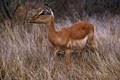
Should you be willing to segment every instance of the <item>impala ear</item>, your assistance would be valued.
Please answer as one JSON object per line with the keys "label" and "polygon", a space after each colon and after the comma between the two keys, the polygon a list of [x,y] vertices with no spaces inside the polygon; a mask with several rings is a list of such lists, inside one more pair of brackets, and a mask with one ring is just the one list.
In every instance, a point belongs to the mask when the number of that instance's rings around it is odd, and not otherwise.
{"label": "impala ear", "polygon": [[39,15],[50,15],[54,17],[53,11],[49,8],[51,7],[45,6],[44,9],[39,12]]}
{"label": "impala ear", "polygon": [[48,9],[49,5],[48,7],[48,4],[43,4],[43,11],[42,9],[39,13],[39,15],[46,13],[44,12],[49,12]]}
{"label": "impala ear", "polygon": [[48,13],[52,16],[54,17],[53,11],[52,11],[50,7],[46,4],[45,8]]}
{"label": "impala ear", "polygon": [[48,4],[44,4],[45,6],[50,7]]}
{"label": "impala ear", "polygon": [[50,8],[50,12],[53,17],[54,17],[54,14],[52,10]]}

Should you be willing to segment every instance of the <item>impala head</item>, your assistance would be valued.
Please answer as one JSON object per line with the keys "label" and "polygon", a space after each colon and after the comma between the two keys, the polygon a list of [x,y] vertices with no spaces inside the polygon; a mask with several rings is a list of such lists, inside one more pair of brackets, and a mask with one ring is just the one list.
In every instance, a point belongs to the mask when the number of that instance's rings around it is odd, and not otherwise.
{"label": "impala head", "polygon": [[42,24],[40,23],[46,24],[50,22],[50,21],[54,19],[54,15],[53,12],[49,7],[45,6],[41,11],[37,13],[33,16],[28,19],[30,23],[35,23]]}

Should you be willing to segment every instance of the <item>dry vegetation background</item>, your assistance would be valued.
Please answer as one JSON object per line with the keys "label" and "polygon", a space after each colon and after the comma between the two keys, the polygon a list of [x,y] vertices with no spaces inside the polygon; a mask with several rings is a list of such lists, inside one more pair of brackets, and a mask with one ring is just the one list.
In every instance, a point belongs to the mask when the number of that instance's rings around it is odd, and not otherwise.
{"label": "dry vegetation background", "polygon": [[[56,6],[54,2],[50,4],[55,13],[56,20],[55,27],[56,25],[56,30],[58,30],[62,27],[68,26],[72,24],[76,21],[87,20],[91,22],[94,25],[95,29],[95,45],[99,54],[99,55],[94,54],[87,46],[83,52],[71,53],[71,61],[70,68],[68,71],[65,67],[65,62],[64,55],[60,56],[56,56],[52,54],[54,54],[54,50],[52,46],[49,42],[47,38],[47,26],[38,24],[31,24],[29,23],[20,16],[19,8],[18,11],[15,15],[14,19],[10,20],[6,13],[4,14],[1,13],[0,36],[0,80],[119,80],[120,78],[120,19],[119,10],[120,4],[119,6],[120,1],[118,0],[119,1],[115,4],[118,4],[118,8],[116,7],[115,13],[109,12],[113,9],[106,7],[107,11],[102,10],[95,12],[89,12],[93,10],[84,7],[86,6],[78,8],[80,5],[75,6],[71,0],[62,1],[60,0],[60,1],[56,1],[57,5],[61,1],[61,5],[64,3],[62,7],[58,9],[60,5]],[[76,0],[76,4],[80,4],[81,0]],[[24,14],[25,8],[22,8],[21,12],[23,9],[22,16]],[[88,4],[88,0],[84,0],[85,2],[84,3]],[[113,1],[113,5],[115,0],[109,0],[110,2]],[[48,3],[52,0],[50,0],[46,3]],[[59,10],[61,10],[61,15],[59,11]],[[100,0],[96,0],[96,3],[98,1]],[[29,13],[26,15],[29,16]],[[89,1],[90,4],[92,5],[92,1],[91,4]],[[10,15],[11,17],[11,13],[9,13]],[[93,0],[94,3],[95,1],[95,0]],[[68,8],[65,7],[68,6]],[[25,2],[21,3],[22,4]],[[78,11],[81,10],[80,12]],[[102,13],[100,12],[103,11]],[[91,14],[93,13],[94,15]]]}

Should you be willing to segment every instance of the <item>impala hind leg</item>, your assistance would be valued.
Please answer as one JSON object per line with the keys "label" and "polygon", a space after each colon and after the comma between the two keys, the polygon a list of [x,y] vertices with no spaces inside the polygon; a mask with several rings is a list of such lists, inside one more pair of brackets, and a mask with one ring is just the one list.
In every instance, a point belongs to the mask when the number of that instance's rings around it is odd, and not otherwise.
{"label": "impala hind leg", "polygon": [[89,42],[90,46],[91,49],[94,50],[94,33],[93,32],[89,34],[88,37]]}
{"label": "impala hind leg", "polygon": [[70,49],[66,49],[65,52],[65,53],[66,64],[67,68],[70,63]]}

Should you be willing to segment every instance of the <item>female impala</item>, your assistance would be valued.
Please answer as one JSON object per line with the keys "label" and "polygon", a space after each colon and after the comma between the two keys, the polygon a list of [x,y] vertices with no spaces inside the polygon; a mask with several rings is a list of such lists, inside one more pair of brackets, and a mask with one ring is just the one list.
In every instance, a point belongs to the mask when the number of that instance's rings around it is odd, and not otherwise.
{"label": "female impala", "polygon": [[65,50],[66,64],[68,65],[70,62],[70,49],[81,49],[85,47],[87,39],[89,40],[90,46],[92,48],[94,48],[94,39],[93,41],[94,35],[94,29],[93,25],[88,22],[83,21],[79,22],[78,22],[74,24],[70,27],[66,28],[62,28],[60,31],[56,31],[54,25],[54,16],[52,10],[48,7],[46,7],[37,14],[30,18],[29,17],[29,22],[32,23],[38,23],[42,24],[41,23],[45,24],[49,27],[48,30],[48,38],[49,40],[55,48]]}

